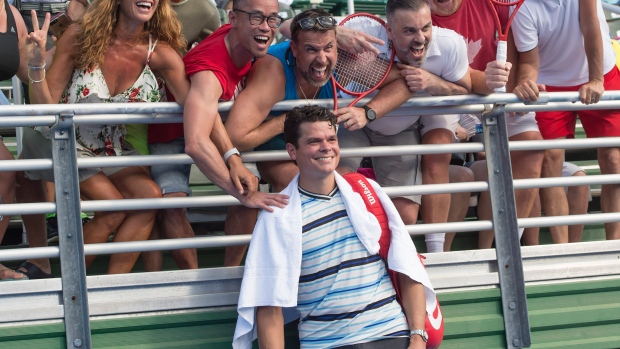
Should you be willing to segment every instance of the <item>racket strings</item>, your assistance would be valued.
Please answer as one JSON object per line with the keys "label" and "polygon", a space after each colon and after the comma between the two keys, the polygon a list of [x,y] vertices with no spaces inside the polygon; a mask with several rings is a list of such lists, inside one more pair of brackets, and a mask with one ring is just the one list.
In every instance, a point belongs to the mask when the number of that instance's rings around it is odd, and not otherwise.
{"label": "racket strings", "polygon": [[390,62],[392,55],[391,45],[384,24],[371,17],[361,16],[356,16],[343,23],[344,27],[350,28],[381,39],[386,44],[382,45],[372,44],[380,51],[379,55],[370,52],[366,52],[358,54],[353,54],[341,49],[338,50],[338,60],[335,69],[337,80],[343,91],[350,94],[361,94],[377,86],[383,79],[390,67]]}
{"label": "racket strings", "polygon": [[337,78],[343,89],[351,93],[360,93],[368,90],[380,83],[388,70],[390,65],[389,61],[376,56],[372,53],[368,52],[355,55],[343,50],[338,50],[338,62],[336,66]]}

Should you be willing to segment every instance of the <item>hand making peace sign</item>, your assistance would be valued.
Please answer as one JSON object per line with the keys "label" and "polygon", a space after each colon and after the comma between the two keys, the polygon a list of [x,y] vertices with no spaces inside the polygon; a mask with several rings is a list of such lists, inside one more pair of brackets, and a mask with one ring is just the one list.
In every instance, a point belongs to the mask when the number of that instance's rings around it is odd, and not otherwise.
{"label": "hand making peace sign", "polygon": [[39,25],[36,11],[31,10],[32,24],[34,31],[29,33],[27,37],[27,54],[29,66],[36,67],[42,67],[45,63],[47,35],[50,23],[50,14],[46,13],[45,19],[42,28],[39,29]]}

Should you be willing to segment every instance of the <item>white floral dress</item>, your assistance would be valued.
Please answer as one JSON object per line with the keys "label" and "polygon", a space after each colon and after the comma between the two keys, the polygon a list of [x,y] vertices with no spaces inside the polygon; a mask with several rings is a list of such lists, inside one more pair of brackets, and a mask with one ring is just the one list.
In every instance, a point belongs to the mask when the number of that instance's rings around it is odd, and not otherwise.
{"label": "white floral dress", "polygon": [[[145,67],[141,74],[131,87],[115,96],[111,96],[105,79],[99,67],[92,69],[76,69],[67,88],[62,95],[59,103],[69,104],[76,103],[114,103],[137,102],[159,102],[161,98],[156,77],[149,67],[149,63],[157,42],[153,43],[149,35],[149,49]],[[122,144],[126,134],[126,130],[124,124],[112,124],[108,125],[78,125],[75,129],[77,149],[91,152],[96,156],[102,155],[107,156],[120,156],[122,152]],[[51,139],[51,130],[47,125],[35,128],[46,138]]]}

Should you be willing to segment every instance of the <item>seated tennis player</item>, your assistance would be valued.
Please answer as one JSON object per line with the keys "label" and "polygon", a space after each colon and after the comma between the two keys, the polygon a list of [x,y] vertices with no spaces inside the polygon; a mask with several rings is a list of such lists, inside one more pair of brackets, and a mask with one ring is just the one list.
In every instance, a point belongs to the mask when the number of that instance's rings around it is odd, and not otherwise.
{"label": "seated tennis player", "polygon": [[[392,202],[375,182],[368,181],[369,191],[355,192],[349,182],[335,172],[339,159],[339,147],[336,132],[337,117],[324,107],[310,105],[296,108],[288,113],[284,124],[284,135],[289,156],[298,165],[299,173],[282,192],[290,196],[289,204],[284,208],[274,208],[274,212],[262,212],[255,227],[246,262],[238,305],[239,315],[232,348],[251,348],[253,339],[257,337],[261,348],[284,348],[284,323],[299,317],[299,335],[301,348],[360,348],[421,349],[426,347],[428,337],[425,327],[427,309],[435,309],[436,303],[435,293],[410,237]],[[363,195],[370,195],[381,203],[386,213],[391,233],[390,248],[387,260],[390,270],[396,272],[403,306],[398,301],[385,261],[378,255],[382,228],[375,215],[367,210]]]}

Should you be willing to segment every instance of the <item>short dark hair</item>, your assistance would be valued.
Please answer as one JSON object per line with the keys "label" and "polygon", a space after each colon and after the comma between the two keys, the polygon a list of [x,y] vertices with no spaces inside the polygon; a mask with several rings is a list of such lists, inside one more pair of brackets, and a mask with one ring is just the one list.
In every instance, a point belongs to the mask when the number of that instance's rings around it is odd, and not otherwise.
{"label": "short dark hair", "polygon": [[[300,33],[303,29],[298,24],[299,21],[306,18],[316,18],[326,16],[332,16],[328,12],[321,8],[316,8],[312,9],[309,9],[299,13],[292,20],[290,28],[291,32],[291,40],[296,41]],[[310,31],[317,32],[326,32],[332,30],[336,31],[336,26],[329,28],[325,28],[319,25],[315,25]]]}
{"label": "short dark hair", "polygon": [[417,11],[424,7],[429,7],[427,0],[388,0],[386,4],[386,17],[389,23],[391,16],[398,10],[408,10]]}
{"label": "short dark hair", "polygon": [[284,124],[284,136],[286,143],[290,143],[294,145],[295,149],[299,147],[300,129],[301,124],[308,122],[328,122],[331,126],[335,127],[338,118],[328,109],[324,107],[315,105],[305,105],[307,106],[296,107],[287,113]]}

